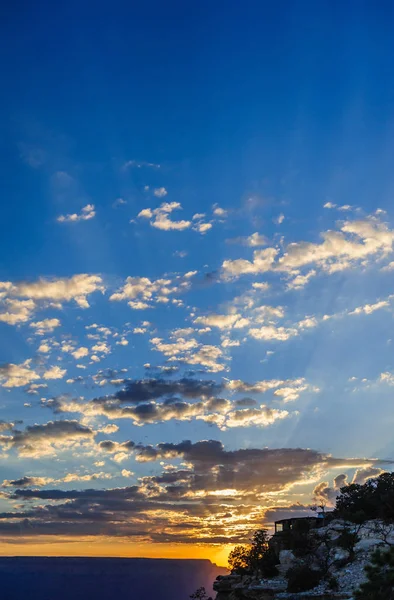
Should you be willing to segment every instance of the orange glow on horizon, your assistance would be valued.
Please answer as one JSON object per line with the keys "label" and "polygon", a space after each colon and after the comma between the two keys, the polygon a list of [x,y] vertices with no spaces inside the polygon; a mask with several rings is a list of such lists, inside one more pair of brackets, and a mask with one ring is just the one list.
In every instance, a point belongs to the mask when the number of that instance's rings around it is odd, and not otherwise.
{"label": "orange glow on horizon", "polygon": [[0,542],[0,556],[31,556],[110,557],[131,558],[135,557],[156,558],[187,559],[207,559],[221,567],[227,567],[227,558],[234,545],[227,545],[219,546],[215,545],[181,544],[158,544],[142,542],[138,543],[114,539],[106,540],[94,538],[90,539],[86,538],[80,539],[65,538],[61,540],[47,537],[37,541],[26,538],[20,539],[15,543]]}

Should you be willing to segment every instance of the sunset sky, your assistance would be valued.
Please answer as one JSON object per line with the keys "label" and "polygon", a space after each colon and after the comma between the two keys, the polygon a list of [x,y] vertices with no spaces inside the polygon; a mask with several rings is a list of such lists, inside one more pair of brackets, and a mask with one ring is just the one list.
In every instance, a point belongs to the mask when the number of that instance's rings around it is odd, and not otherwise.
{"label": "sunset sky", "polygon": [[394,146],[393,3],[388,1],[210,2],[71,2],[15,3],[3,11],[0,41],[3,58],[1,107],[0,338],[0,554],[15,554],[205,557],[224,565],[229,548],[248,539],[252,531],[285,516],[309,514],[309,505],[322,500],[331,507],[340,486],[393,469],[394,310]]}

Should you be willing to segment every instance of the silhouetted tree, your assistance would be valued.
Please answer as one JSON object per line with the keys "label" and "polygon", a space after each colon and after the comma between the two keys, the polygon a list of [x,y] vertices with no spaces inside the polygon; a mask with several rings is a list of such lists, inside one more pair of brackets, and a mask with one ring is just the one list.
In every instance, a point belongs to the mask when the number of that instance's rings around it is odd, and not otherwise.
{"label": "silhouetted tree", "polygon": [[240,574],[250,572],[259,572],[262,576],[267,577],[275,576],[278,572],[275,565],[279,562],[278,558],[274,550],[269,547],[269,538],[267,530],[258,530],[253,534],[250,546],[236,546],[230,554],[228,559],[230,571]]}
{"label": "silhouetted tree", "polygon": [[205,587],[200,587],[192,594],[188,597],[192,600],[212,600],[207,596],[206,592]]}
{"label": "silhouetted tree", "polygon": [[338,516],[344,519],[352,521],[356,523],[361,523],[371,519],[381,519],[387,522],[394,522],[394,473],[383,473],[378,478],[370,479],[362,485],[354,483],[341,488],[339,497],[337,498],[335,511]]}
{"label": "silhouetted tree", "polygon": [[239,574],[245,573],[250,567],[249,559],[250,553],[250,548],[246,546],[237,545],[230,553],[228,559],[228,565],[231,572]]}

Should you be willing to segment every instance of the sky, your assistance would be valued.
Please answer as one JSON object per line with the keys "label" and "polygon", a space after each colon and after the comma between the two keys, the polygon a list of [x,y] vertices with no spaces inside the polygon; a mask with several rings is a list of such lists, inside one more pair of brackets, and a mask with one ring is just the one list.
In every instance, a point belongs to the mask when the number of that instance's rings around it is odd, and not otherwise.
{"label": "sky", "polygon": [[331,508],[340,487],[393,469],[394,179],[392,165],[394,146],[393,3],[384,1],[214,2],[71,2],[10,3],[1,9],[2,92],[0,96],[1,204],[0,237],[0,554],[204,557],[224,565],[229,548],[247,541],[255,528],[270,527],[277,518],[310,514],[310,505],[323,502]]}

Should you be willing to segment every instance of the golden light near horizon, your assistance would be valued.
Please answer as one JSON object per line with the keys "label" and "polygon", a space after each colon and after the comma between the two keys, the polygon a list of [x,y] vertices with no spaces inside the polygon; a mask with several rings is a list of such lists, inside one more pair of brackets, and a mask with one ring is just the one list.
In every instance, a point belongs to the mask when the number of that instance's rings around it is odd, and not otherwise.
{"label": "golden light near horizon", "polygon": [[130,558],[134,557],[149,558],[188,559],[207,559],[218,566],[227,567],[228,556],[235,545],[187,544],[166,544],[136,543],[108,538],[99,539],[95,537],[78,539],[67,538],[54,540],[45,536],[37,542],[26,537],[11,545],[0,541],[0,556],[25,556],[94,557],[109,557]]}

